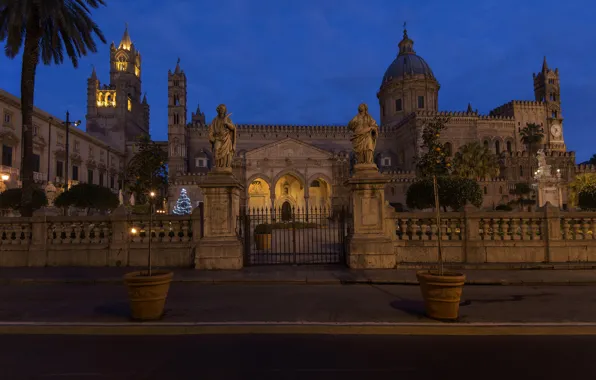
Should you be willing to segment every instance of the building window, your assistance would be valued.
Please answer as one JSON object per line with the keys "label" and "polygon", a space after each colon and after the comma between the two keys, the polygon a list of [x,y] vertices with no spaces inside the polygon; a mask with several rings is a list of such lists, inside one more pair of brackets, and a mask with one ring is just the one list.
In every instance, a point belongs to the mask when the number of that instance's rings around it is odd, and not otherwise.
{"label": "building window", "polygon": [[381,109],[381,114],[384,118],[385,116],[385,108],[382,104]]}
{"label": "building window", "polygon": [[318,187],[316,188],[320,187],[320,182],[317,180],[315,180],[311,182],[310,187]]}
{"label": "building window", "polygon": [[11,121],[11,114],[5,111],[4,116],[4,122],[6,123],[10,123]]}
{"label": "building window", "polygon": [[115,187],[115,180],[114,176],[111,176],[110,179],[110,188],[114,189]]}
{"label": "building window", "polygon": [[519,169],[520,177],[523,177],[524,175],[523,168],[524,167],[520,165]]}
{"label": "building window", "polygon": [[506,145],[507,149],[508,152],[512,152],[512,146],[511,141],[507,141]]}
{"label": "building window", "polygon": [[33,136],[38,136],[39,132],[39,126],[34,124],[33,127]]}
{"label": "building window", "polygon": [[495,152],[498,156],[501,153],[500,148],[500,143],[499,141],[495,141]]}
{"label": "building window", "polygon": [[[94,183],[93,178],[93,174],[94,174],[92,169],[89,169],[88,172],[88,181],[87,181],[89,184],[93,184]],[[73,166],[73,170],[74,172],[74,168]]]}
{"label": "building window", "polygon": [[195,158],[195,166],[198,167],[206,167],[206,159],[202,158]]}
{"label": "building window", "polygon": [[557,118],[558,114],[557,115],[557,111],[552,111],[552,118]]}
{"label": "building window", "polygon": [[127,100],[127,110],[130,112],[132,109],[132,101],[130,95]]}
{"label": "building window", "polygon": [[57,160],[56,163],[56,176],[62,178],[64,173],[63,172],[64,165],[62,161]]}
{"label": "building window", "polygon": [[72,167],[72,180],[74,181],[78,181],[79,179],[79,170],[78,166],[74,165]]}
{"label": "building window", "polygon": [[391,158],[383,158],[383,166],[387,167],[390,166],[391,166]]}
{"label": "building window", "polygon": [[102,186],[103,188],[104,184],[104,176],[101,172],[99,175],[99,186]]}
{"label": "building window", "polygon": [[483,144],[484,144],[485,149],[488,149],[489,147],[489,143],[486,139]]}
{"label": "building window", "polygon": [[485,185],[483,191],[486,196],[488,193],[487,185],[486,187]]}
{"label": "building window", "polygon": [[5,166],[12,167],[12,164],[13,150],[11,146],[3,145],[2,148],[2,165]]}
{"label": "building window", "polygon": [[396,99],[395,101],[395,105],[396,111],[402,111],[402,99]]}
{"label": "building window", "polygon": [[424,96],[418,96],[418,108],[420,109],[424,108],[425,105],[424,100]]}
{"label": "building window", "polygon": [[503,194],[503,188],[501,185],[499,188],[499,194]]}
{"label": "building window", "polygon": [[40,171],[41,162],[40,161],[40,155],[36,154],[33,154],[33,171],[39,173]]}

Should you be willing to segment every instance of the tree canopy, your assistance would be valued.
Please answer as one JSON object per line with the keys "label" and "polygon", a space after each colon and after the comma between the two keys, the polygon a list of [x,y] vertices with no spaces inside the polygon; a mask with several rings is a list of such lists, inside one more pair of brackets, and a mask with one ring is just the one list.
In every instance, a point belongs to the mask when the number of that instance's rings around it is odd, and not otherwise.
{"label": "tree canopy", "polygon": [[79,58],[97,50],[94,35],[103,43],[107,42],[97,24],[90,18],[90,10],[105,4],[104,0],[0,0],[0,41],[5,42],[5,55],[12,59],[16,58],[22,48],[21,91],[21,104],[23,156],[21,212],[23,216],[31,216],[33,211],[34,182],[33,175],[34,164],[33,143],[33,110],[36,70],[40,61],[47,65],[52,63],[61,64],[66,55],[77,68]]}
{"label": "tree canopy", "polygon": [[568,184],[568,200],[569,206],[574,207],[578,206],[579,198],[579,194],[585,189],[591,187],[596,187],[596,174],[588,173],[586,174],[580,174],[576,175],[573,181]]}
{"label": "tree canopy", "polygon": [[522,143],[527,146],[528,150],[530,154],[534,154],[537,152],[539,145],[542,141],[544,137],[543,129],[540,125],[533,123],[527,123],[525,127],[521,129],[520,134]]}
{"label": "tree canopy", "polygon": [[[449,208],[453,210],[459,210],[468,203],[478,207],[482,206],[483,195],[480,187],[475,180],[458,177],[443,177],[437,177],[437,181],[439,196],[439,203],[444,209]],[[411,209],[426,209],[435,207],[433,184],[432,178],[421,178],[409,187],[406,194],[406,204]]]}
{"label": "tree canopy", "polygon": [[422,141],[421,148],[426,152],[418,158],[416,164],[418,175],[424,177],[440,176],[449,174],[451,168],[451,164],[448,160],[448,156],[444,144],[440,142],[441,132],[446,129],[446,125],[449,119],[445,117],[435,117],[424,124],[422,132]]}
{"label": "tree canopy", "polygon": [[143,204],[148,202],[148,195],[150,191],[161,192],[165,193],[168,184],[167,165],[168,154],[155,142],[150,140],[149,135],[143,135],[139,137],[135,147],[136,151],[128,165],[126,173],[128,189],[134,193],[136,203]]}
{"label": "tree canopy", "polygon": [[498,158],[495,154],[482,144],[478,142],[472,142],[462,146],[456,154],[452,162],[453,168],[453,174],[465,178],[480,180],[480,179],[493,178],[498,177],[500,173],[500,166]]}
{"label": "tree canopy", "polygon": [[[16,210],[22,213],[23,206],[22,202],[23,188],[11,188],[13,189],[8,189],[1,193],[0,194],[0,208],[5,209],[9,209]],[[33,188],[33,194],[31,206],[32,210],[36,210],[48,204],[45,192],[37,187]]]}
{"label": "tree canopy", "polygon": [[590,211],[596,211],[596,184],[592,184],[585,187],[579,192],[578,197],[578,203],[579,207],[583,210]]}
{"label": "tree canopy", "polygon": [[92,209],[102,211],[112,210],[119,206],[119,201],[118,196],[109,189],[105,187],[93,184],[80,183],[71,187],[69,190],[62,193],[55,199],[54,204],[58,207],[67,207],[71,206],[84,209]]}

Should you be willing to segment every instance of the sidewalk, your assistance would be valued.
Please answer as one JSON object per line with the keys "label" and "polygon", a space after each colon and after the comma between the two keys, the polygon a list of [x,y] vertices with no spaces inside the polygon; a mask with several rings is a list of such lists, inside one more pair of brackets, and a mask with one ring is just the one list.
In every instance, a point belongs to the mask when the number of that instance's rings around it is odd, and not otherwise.
{"label": "sidewalk", "polygon": [[[299,284],[398,284],[407,285],[417,284],[415,269],[353,270],[340,266],[269,266],[265,267],[248,267],[238,271],[204,271],[192,269],[174,268],[174,281],[207,284],[238,283],[254,284],[258,283]],[[596,269],[519,269],[514,270],[492,269],[457,269],[466,275],[466,284],[472,285],[596,285]],[[20,268],[0,268],[0,285],[31,283],[77,283],[81,284],[100,283],[121,284],[123,275],[139,268],[107,267],[36,267]]]}

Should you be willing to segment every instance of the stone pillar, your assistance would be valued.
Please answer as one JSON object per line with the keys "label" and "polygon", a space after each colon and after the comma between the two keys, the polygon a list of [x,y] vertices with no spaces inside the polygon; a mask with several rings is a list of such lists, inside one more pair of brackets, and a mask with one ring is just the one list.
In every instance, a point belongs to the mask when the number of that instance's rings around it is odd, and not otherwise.
{"label": "stone pillar", "polygon": [[385,203],[384,186],[390,181],[388,177],[379,173],[375,164],[355,164],[354,169],[354,175],[344,183],[351,191],[351,204],[353,211],[353,229],[352,234],[348,239],[348,264],[350,268],[359,269],[386,268],[394,268],[396,264],[396,256],[394,252],[393,239],[389,236],[390,230],[395,235],[395,229],[386,228],[385,224],[391,210]]}
{"label": "stone pillar", "polygon": [[464,234],[464,238],[462,242],[464,245],[464,263],[486,263],[486,253],[483,240],[480,238],[479,227],[479,222],[481,218],[478,215],[479,209],[472,205],[468,204],[463,208],[464,221],[465,225],[463,230]]}
{"label": "stone pillar", "polygon": [[232,175],[231,170],[214,168],[206,177],[200,187],[204,195],[204,237],[198,242],[195,257],[195,269],[241,269],[243,265],[243,245],[236,232],[237,221],[240,211],[240,196],[245,187]]}
{"label": "stone pillar", "polygon": [[568,253],[562,241],[561,226],[561,213],[559,207],[552,205],[549,201],[543,206],[537,210],[544,213],[543,228],[542,228],[544,235],[543,239],[545,244],[545,262],[564,262],[568,260]]}
{"label": "stone pillar", "polygon": [[129,266],[129,248],[131,233],[129,229],[130,227],[128,223],[129,217],[129,212],[125,205],[120,204],[110,215],[112,233],[112,238],[111,236],[108,257],[108,266]]}

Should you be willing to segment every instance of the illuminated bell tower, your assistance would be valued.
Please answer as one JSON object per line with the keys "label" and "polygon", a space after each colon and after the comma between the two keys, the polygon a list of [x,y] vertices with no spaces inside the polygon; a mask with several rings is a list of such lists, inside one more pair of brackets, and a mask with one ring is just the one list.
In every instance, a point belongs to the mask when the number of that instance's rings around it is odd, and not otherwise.
{"label": "illuminated bell tower", "polygon": [[188,171],[187,152],[186,148],[188,144],[187,139],[187,80],[184,72],[180,67],[180,60],[178,60],[174,72],[168,70],[168,130],[169,152],[169,174],[170,178],[174,177],[179,173],[184,173]]}
{"label": "illuminated bell tower", "polygon": [[88,82],[87,132],[117,149],[125,151],[126,147],[126,141],[134,141],[140,134],[149,134],[149,106],[141,91],[141,55],[132,42],[127,27],[117,48],[113,41],[110,47],[110,84],[100,85],[95,68]]}
{"label": "illuminated bell tower", "polygon": [[535,99],[544,103],[546,110],[546,124],[544,134],[544,142],[550,150],[565,151],[566,149],[563,136],[563,120],[561,108],[559,68],[552,70],[549,68],[545,56],[540,73],[533,74]]}

